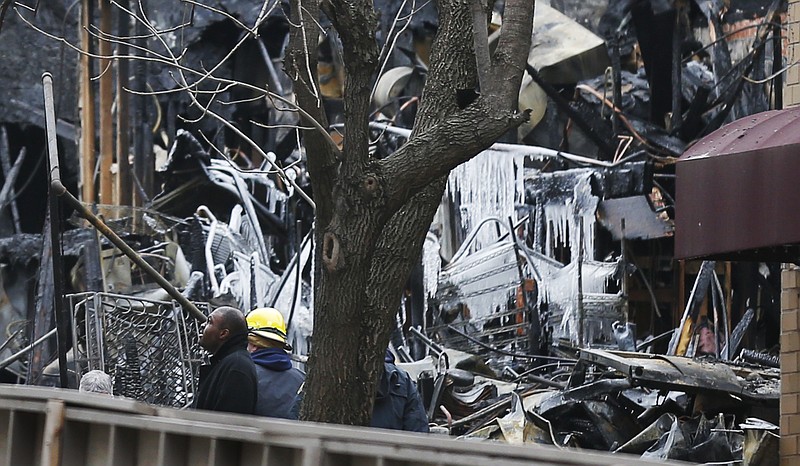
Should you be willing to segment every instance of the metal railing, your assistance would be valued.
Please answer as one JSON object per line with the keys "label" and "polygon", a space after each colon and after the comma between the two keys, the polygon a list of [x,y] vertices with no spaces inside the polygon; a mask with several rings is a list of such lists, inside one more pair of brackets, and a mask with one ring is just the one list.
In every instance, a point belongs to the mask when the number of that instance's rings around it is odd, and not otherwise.
{"label": "metal railing", "polygon": [[625,466],[667,464],[629,456],[560,449],[532,444],[514,445],[492,442],[458,440],[434,434],[413,434],[383,430],[270,419],[260,417],[151,407],[128,399],[81,393],[73,390],[0,385],[0,466],[37,465],[62,466],[83,465],[144,466],[230,466],[285,465],[306,466],[371,465],[414,466],[521,465],[606,465]]}
{"label": "metal railing", "polygon": [[[114,393],[151,404],[176,407],[182,407],[188,405],[195,390],[198,366],[202,363],[204,353],[198,345],[200,323],[188,316],[177,303],[151,300],[129,296],[105,293],[83,293],[67,296],[69,304],[74,313],[73,326],[73,339],[76,343],[75,360],[76,371],[80,374],[96,369],[104,371],[110,375],[114,383]],[[201,312],[208,313],[207,305],[196,303]]]}

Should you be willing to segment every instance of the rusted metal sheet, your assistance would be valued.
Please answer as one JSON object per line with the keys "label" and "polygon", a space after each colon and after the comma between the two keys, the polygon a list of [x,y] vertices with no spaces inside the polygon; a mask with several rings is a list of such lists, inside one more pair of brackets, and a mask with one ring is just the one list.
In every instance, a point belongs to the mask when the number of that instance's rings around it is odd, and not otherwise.
{"label": "rusted metal sheet", "polygon": [[700,393],[705,392],[727,393],[752,402],[778,403],[779,393],[777,373],[773,373],[768,379],[761,377],[768,372],[760,372],[761,381],[757,384],[748,383],[748,369],[727,364],[723,362],[641,353],[603,351],[596,349],[580,349],[580,359],[595,364],[613,368],[624,374],[631,384],[644,387]]}
{"label": "rusted metal sheet", "polygon": [[800,216],[796,215],[800,200],[800,185],[796,178],[800,170],[800,157],[797,152],[800,141],[800,108],[759,113],[743,118],[721,128],[699,141],[682,156],[676,167],[676,231],[675,258],[693,258],[741,260],[795,260],[800,250]]}

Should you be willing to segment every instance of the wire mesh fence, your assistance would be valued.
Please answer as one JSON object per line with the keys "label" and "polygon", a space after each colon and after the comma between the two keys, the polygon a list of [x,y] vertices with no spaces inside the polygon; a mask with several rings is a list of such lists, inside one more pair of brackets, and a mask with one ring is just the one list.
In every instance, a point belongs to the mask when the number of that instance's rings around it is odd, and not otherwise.
{"label": "wire mesh fence", "polygon": [[[150,404],[179,407],[190,404],[197,384],[198,367],[203,361],[204,353],[198,344],[200,324],[182,311],[181,307],[175,302],[166,302],[106,293],[84,293],[67,296],[69,304],[74,313],[73,328],[73,339],[75,343],[75,368],[80,375],[92,370],[102,370],[110,375],[114,383],[114,394],[139,400]],[[207,315],[209,311],[207,303],[197,303],[199,308]]]}

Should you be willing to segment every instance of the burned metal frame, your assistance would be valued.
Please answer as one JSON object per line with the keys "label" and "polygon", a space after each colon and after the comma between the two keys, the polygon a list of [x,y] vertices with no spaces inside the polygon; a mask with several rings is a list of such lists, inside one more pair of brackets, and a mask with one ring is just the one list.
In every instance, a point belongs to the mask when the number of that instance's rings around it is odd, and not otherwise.
{"label": "burned metal frame", "polygon": [[755,402],[777,403],[779,395],[754,391],[741,381],[731,366],[722,362],[711,362],[682,357],[652,354],[609,351],[593,349],[581,349],[579,361],[574,370],[568,387],[575,387],[583,383],[587,366],[591,364],[611,368],[623,374],[632,385],[659,389],[683,391],[689,393],[712,392],[724,393]]}

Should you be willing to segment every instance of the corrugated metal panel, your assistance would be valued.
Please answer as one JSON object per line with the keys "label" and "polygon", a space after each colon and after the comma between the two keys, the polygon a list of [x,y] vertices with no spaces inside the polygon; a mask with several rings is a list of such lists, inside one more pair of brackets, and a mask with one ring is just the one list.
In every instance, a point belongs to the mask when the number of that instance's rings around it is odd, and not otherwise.
{"label": "corrugated metal panel", "polygon": [[800,257],[800,217],[797,213],[800,202],[800,184],[797,179],[800,168],[800,108],[765,112],[740,119],[712,133],[692,146],[681,158],[676,167],[676,231],[675,258],[708,258],[738,260],[762,260],[793,261]]}

